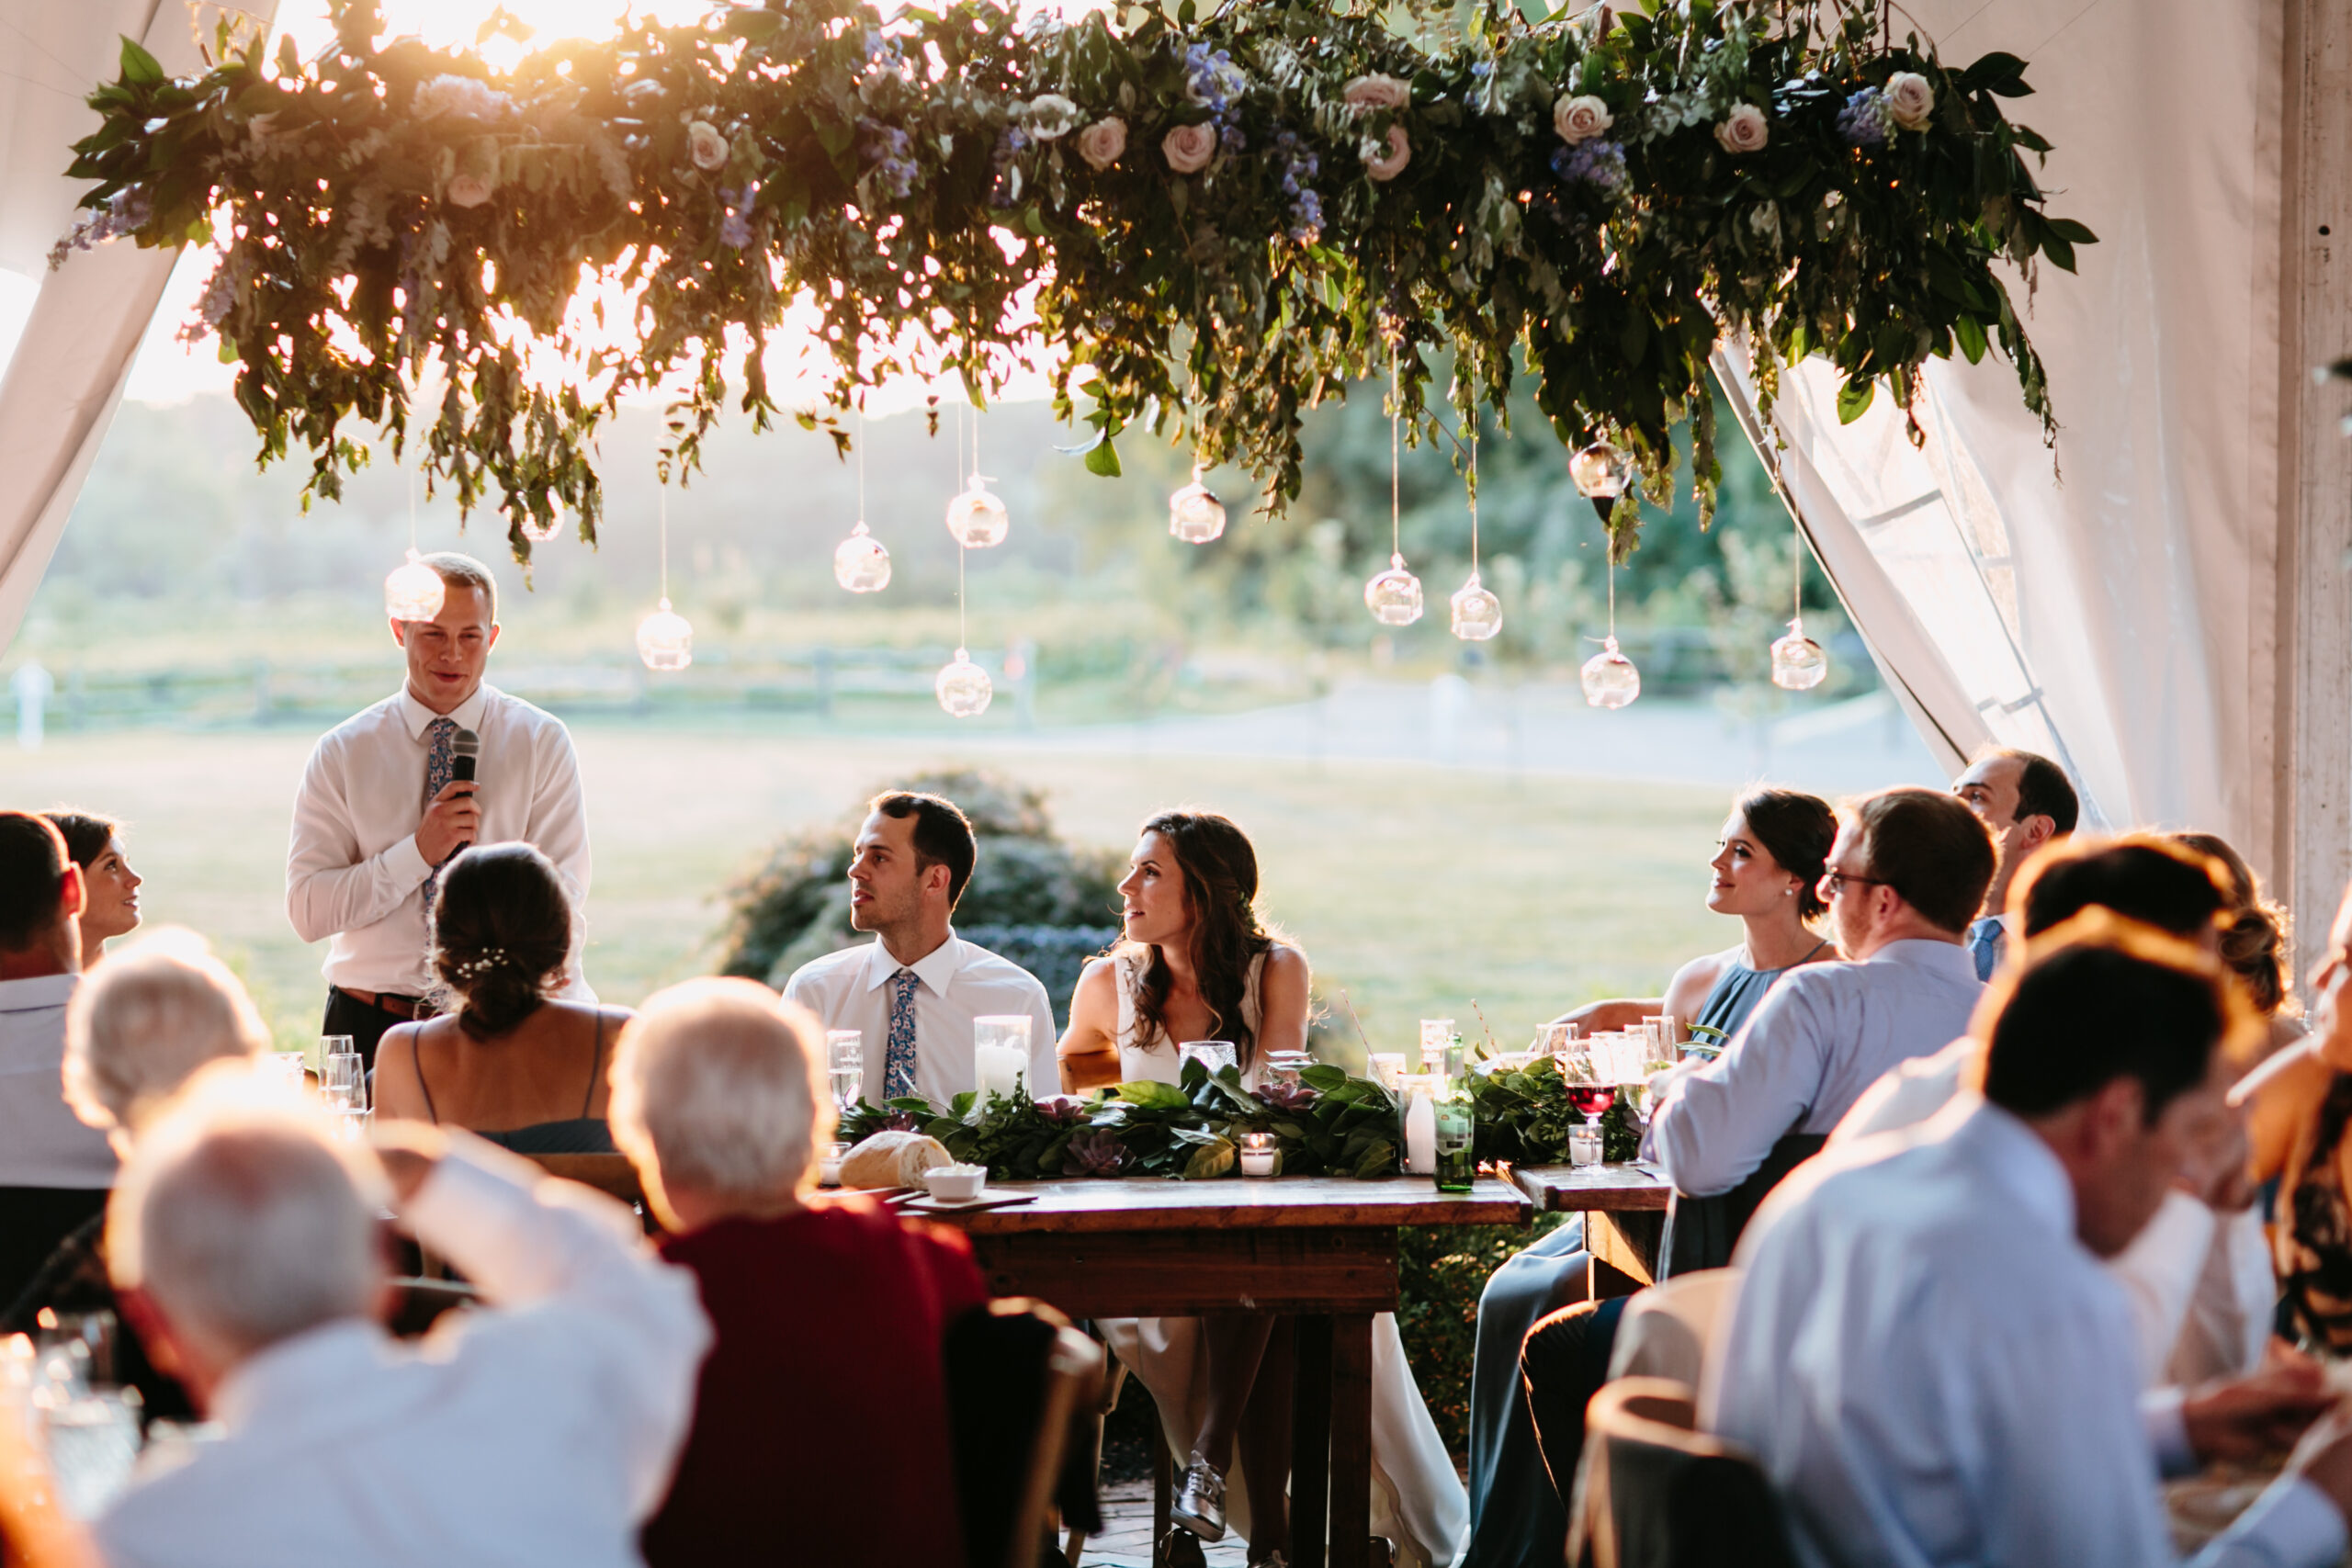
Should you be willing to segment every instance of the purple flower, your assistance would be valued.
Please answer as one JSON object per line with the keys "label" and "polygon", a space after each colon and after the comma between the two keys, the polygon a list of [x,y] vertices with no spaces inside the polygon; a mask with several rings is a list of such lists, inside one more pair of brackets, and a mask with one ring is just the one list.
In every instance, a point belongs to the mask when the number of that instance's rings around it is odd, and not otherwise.
{"label": "purple flower", "polygon": [[1623,144],[1596,138],[1555,150],[1550,164],[1558,178],[1567,184],[1587,183],[1609,192],[1623,186],[1628,175]]}
{"label": "purple flower", "polygon": [[1059,1097],[1033,1102],[1036,1112],[1046,1120],[1058,1125],[1075,1124],[1087,1115],[1086,1106],[1080,1102]]}
{"label": "purple flower", "polygon": [[1129,1153],[1112,1130],[1098,1128],[1074,1134],[1066,1146],[1066,1166],[1086,1175],[1107,1177],[1118,1175],[1129,1162]]}
{"label": "purple flower", "polygon": [[1271,1109],[1282,1111],[1299,1111],[1312,1106],[1319,1097],[1317,1091],[1303,1085],[1286,1084],[1267,1084],[1252,1090],[1253,1097]]}
{"label": "purple flower", "polygon": [[1864,87],[1851,95],[1838,117],[1838,130],[1849,142],[1857,147],[1881,145],[1887,140],[1891,116],[1881,91],[1872,87]]}
{"label": "purple flower", "polygon": [[888,1111],[881,1120],[876,1131],[915,1132],[919,1130],[919,1124],[913,1112],[902,1110]]}

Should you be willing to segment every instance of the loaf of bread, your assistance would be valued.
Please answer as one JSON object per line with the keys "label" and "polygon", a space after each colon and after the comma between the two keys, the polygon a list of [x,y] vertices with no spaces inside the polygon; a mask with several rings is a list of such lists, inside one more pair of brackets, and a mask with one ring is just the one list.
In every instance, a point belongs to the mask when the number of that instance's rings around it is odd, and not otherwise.
{"label": "loaf of bread", "polygon": [[953,1157],[939,1141],[921,1134],[900,1131],[886,1131],[871,1135],[854,1146],[841,1162],[841,1185],[845,1189],[910,1189],[922,1186],[922,1173],[931,1168],[954,1164]]}

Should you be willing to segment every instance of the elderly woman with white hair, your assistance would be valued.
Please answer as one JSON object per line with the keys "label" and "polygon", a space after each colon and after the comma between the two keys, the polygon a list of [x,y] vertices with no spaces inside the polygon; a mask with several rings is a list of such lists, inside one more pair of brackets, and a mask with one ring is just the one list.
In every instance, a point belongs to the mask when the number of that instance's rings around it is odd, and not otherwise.
{"label": "elderly woman with white hair", "polygon": [[[269,1034],[243,984],[195,932],[166,927],[124,950],[79,986],[68,1008],[62,1076],[66,1100],[83,1122],[106,1132],[119,1156],[129,1157],[138,1133],[198,1068],[219,1058],[254,1057],[269,1048]],[[103,1256],[101,1214],[67,1237],[13,1303],[0,1303],[0,1334],[29,1331],[44,1308],[62,1314],[112,1310],[114,1303]],[[185,1401],[170,1382],[153,1375],[126,1342],[119,1371],[142,1389],[154,1414],[174,1414]]]}
{"label": "elderly woman with white hair", "polygon": [[[962,1562],[942,1352],[947,1325],[988,1298],[984,1282],[961,1235],[899,1217],[865,1195],[817,1195],[815,1150],[834,1130],[815,1017],[752,980],[706,978],[658,993],[624,1031],[612,1066],[611,1127],[670,1235],[661,1252],[695,1273],[717,1340],[702,1370],[695,1417],[667,1501],[647,1525],[640,1543],[650,1568],[716,1568],[775,1562],[788,1540],[791,1558],[837,1568]],[[793,1418],[806,1410],[825,1412],[821,1424]]]}

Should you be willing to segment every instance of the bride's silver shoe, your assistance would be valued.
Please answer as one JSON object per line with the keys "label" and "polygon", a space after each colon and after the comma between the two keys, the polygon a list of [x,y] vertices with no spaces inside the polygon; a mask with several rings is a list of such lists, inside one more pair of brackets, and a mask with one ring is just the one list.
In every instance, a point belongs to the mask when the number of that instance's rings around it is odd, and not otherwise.
{"label": "bride's silver shoe", "polygon": [[1227,1531],[1224,1506],[1226,1486],[1224,1479],[1196,1450],[1190,1457],[1170,1511],[1173,1521],[1204,1540],[1220,1541]]}

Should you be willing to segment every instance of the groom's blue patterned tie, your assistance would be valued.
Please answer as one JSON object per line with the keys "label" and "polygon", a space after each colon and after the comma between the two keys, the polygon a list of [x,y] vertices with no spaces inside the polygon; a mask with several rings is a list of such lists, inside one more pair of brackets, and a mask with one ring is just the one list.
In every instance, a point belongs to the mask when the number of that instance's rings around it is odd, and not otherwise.
{"label": "groom's blue patterned tie", "polygon": [[1974,922],[1971,931],[1968,945],[1979,981],[1989,981],[2002,956],[2006,940],[2006,930],[2000,916],[1984,918]]}
{"label": "groom's blue patterned tie", "polygon": [[886,1098],[893,1099],[916,1096],[916,1030],[914,1004],[919,977],[912,969],[900,968],[889,982],[891,989],[885,1074]]}
{"label": "groom's blue patterned tie", "polygon": [[[458,728],[455,720],[446,716],[435,718],[428,727],[429,745],[425,783],[424,805],[428,809],[443,789],[452,781],[454,737]],[[433,908],[440,866],[435,865],[425,881],[424,894],[428,920]]]}

